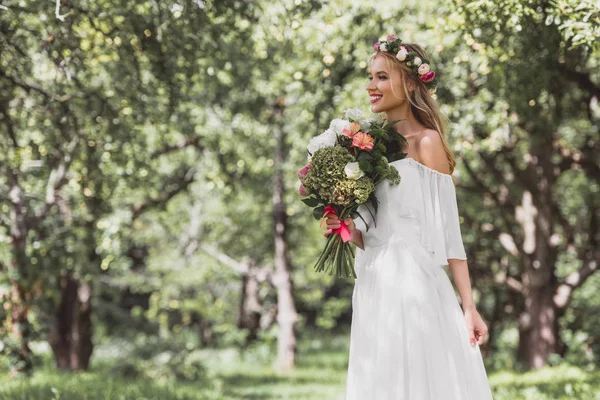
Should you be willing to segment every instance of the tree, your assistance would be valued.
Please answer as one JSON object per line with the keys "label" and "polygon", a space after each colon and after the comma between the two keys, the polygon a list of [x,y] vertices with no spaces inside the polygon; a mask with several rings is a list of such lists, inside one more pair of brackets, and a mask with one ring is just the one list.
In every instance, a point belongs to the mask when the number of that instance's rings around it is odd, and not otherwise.
{"label": "tree", "polygon": [[[600,92],[591,66],[598,58],[597,31],[592,27],[599,22],[600,10],[590,2],[532,2],[510,1],[458,3],[455,14],[470,50],[454,61],[464,68],[465,90],[452,92],[456,113],[468,120],[459,124],[474,144],[463,150],[466,178],[465,187],[495,207],[485,220],[492,227],[481,233],[500,242],[513,261],[497,264],[502,283],[519,296],[513,298],[518,317],[520,339],[517,358],[531,368],[543,367],[552,353],[564,354],[566,350],[561,342],[559,321],[575,292],[596,272],[600,260],[598,220],[600,204],[592,194],[598,190],[600,170],[596,157],[600,144],[596,98]],[[481,110],[480,117],[464,116],[476,109]]]}

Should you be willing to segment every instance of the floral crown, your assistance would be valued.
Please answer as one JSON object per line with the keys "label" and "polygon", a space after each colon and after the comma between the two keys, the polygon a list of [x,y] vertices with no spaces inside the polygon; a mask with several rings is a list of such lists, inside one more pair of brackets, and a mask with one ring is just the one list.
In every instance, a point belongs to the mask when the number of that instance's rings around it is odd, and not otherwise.
{"label": "floral crown", "polygon": [[374,44],[374,50],[377,52],[389,52],[395,55],[398,60],[404,63],[413,70],[413,71],[429,90],[435,92],[437,85],[437,78],[435,72],[432,71],[428,60],[419,56],[416,52],[407,50],[400,39],[395,35],[390,35],[384,40],[380,40]]}

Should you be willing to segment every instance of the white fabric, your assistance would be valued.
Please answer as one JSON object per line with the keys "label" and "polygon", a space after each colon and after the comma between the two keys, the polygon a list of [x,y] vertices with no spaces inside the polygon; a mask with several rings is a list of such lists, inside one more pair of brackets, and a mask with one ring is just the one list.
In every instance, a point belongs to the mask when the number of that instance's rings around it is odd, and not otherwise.
{"label": "white fabric", "polygon": [[492,398],[479,346],[471,347],[462,311],[444,266],[449,258],[466,259],[460,228],[454,183],[450,175],[442,174],[410,158],[392,162],[401,175],[401,184],[391,187],[387,181],[380,183],[375,191],[380,204],[374,220],[362,205],[359,211],[369,225],[369,231],[358,217],[355,222],[363,234],[365,249],[356,248],[355,268],[357,275],[352,299],[353,313],[349,362],[345,396],[345,400],[486,400]]}

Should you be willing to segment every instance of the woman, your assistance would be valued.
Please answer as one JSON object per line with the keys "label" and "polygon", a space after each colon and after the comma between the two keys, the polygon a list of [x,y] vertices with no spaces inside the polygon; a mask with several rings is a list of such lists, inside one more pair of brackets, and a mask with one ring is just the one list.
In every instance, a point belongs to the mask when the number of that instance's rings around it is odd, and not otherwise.
{"label": "woman", "polygon": [[[404,44],[393,34],[375,45],[376,53],[371,60],[367,90],[371,99],[371,112],[384,114],[386,121],[396,121],[394,129],[407,139],[406,158],[391,163],[400,171],[401,185],[391,186],[384,181],[378,185],[376,193],[379,205],[374,221],[364,208],[361,213],[367,225],[360,219],[344,221],[351,232],[351,242],[357,246],[355,265],[357,277],[353,294],[353,314],[348,372],[346,386],[346,400],[484,400],[492,398],[479,347],[484,341],[488,330],[474,304],[465,252],[461,236],[454,184],[451,175],[456,162],[444,139],[445,131],[440,111],[431,95],[437,80],[427,61],[425,52],[418,45]],[[326,236],[341,225],[336,215],[328,215]],[[444,267],[448,264],[461,299],[462,311]]]}

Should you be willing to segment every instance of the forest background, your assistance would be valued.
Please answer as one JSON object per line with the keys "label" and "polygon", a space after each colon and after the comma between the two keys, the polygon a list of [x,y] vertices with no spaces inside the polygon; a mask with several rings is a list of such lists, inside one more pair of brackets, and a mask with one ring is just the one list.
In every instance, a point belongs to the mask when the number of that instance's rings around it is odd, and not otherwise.
{"label": "forest background", "polygon": [[394,34],[425,47],[441,80],[436,97],[449,121],[448,143],[457,156],[456,182],[461,223],[477,307],[491,330],[482,351],[496,399],[600,399],[600,245],[600,45],[600,5],[590,0],[445,0],[356,2],[349,0],[286,0],[70,1],[13,0],[0,3],[0,371],[0,399],[338,399],[343,392],[348,347],[353,281],[316,273],[311,269],[325,241],[320,228],[300,199],[296,172],[306,164],[306,143],[349,107],[368,113],[367,68],[373,44],[381,35]]}

